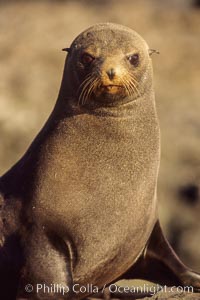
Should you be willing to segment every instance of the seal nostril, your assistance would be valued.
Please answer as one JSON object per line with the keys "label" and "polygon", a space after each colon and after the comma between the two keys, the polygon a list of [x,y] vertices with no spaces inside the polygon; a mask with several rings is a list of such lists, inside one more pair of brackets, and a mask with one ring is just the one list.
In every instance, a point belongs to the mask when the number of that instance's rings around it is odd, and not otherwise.
{"label": "seal nostril", "polygon": [[111,79],[112,80],[115,76],[115,70],[112,68],[110,69],[106,72],[110,80]]}

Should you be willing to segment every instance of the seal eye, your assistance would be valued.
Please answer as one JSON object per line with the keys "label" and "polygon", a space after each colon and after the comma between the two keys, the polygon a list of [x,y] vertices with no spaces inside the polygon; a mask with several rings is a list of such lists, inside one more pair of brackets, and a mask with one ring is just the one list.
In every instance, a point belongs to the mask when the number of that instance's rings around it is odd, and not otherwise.
{"label": "seal eye", "polygon": [[95,58],[89,54],[88,53],[84,53],[81,58],[81,62],[85,65],[89,65],[93,62]]}
{"label": "seal eye", "polygon": [[129,55],[128,59],[131,64],[136,67],[139,65],[139,54],[134,54],[130,56]]}

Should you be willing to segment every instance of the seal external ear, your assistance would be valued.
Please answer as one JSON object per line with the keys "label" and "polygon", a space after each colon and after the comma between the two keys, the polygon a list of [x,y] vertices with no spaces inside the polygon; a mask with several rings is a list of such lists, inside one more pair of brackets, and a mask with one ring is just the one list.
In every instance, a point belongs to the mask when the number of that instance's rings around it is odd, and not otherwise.
{"label": "seal external ear", "polygon": [[64,48],[61,50],[69,53],[70,53],[71,49],[69,48]]}
{"label": "seal external ear", "polygon": [[160,52],[154,49],[148,49],[149,55],[150,56],[155,53],[158,54],[160,54]]}

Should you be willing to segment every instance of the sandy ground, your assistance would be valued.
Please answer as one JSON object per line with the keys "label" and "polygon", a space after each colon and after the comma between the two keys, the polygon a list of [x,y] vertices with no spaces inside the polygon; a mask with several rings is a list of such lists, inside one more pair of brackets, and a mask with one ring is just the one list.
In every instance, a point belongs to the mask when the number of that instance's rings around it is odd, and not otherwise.
{"label": "sandy ground", "polygon": [[149,43],[150,47],[160,51],[160,55],[154,55],[153,60],[154,66],[156,99],[162,134],[162,156],[158,187],[160,218],[166,233],[185,263],[200,271],[200,198],[198,192],[195,201],[187,205],[179,193],[180,188],[192,184],[199,187],[200,177],[200,116],[200,62],[199,58],[200,48],[200,10],[192,8],[191,1],[126,0],[122,1],[91,1],[0,1],[0,140],[0,169],[1,173],[7,170],[24,152],[45,121],[52,109],[56,99],[59,89],[65,56],[61,49],[68,46],[78,33],[94,23],[107,21],[121,23],[138,31]]}

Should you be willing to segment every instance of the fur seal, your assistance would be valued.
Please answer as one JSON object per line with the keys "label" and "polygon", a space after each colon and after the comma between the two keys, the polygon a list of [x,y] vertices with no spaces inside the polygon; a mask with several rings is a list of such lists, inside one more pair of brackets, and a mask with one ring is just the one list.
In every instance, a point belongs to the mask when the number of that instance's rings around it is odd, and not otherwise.
{"label": "fur seal", "polygon": [[[200,289],[200,276],[183,265],[173,251],[164,237],[158,221],[156,191],[160,154],[160,136],[154,98],[151,53],[147,44],[136,32],[124,26],[108,23],[101,23],[93,26],[82,33],[74,40],[70,48],[63,49],[68,52],[58,99],[54,109],[45,125],[22,158],[0,179],[1,203],[0,226],[0,276],[1,292],[6,300],[16,299],[16,296],[32,299],[82,299],[92,292],[78,289],[91,284],[100,288],[120,278],[145,278],[159,283],[193,285],[196,289]],[[47,292],[43,285],[50,288],[53,284],[68,286],[69,290],[63,295],[53,288]],[[27,290],[27,284],[32,286],[34,290]],[[38,289],[38,284],[43,284],[42,288]]]}

